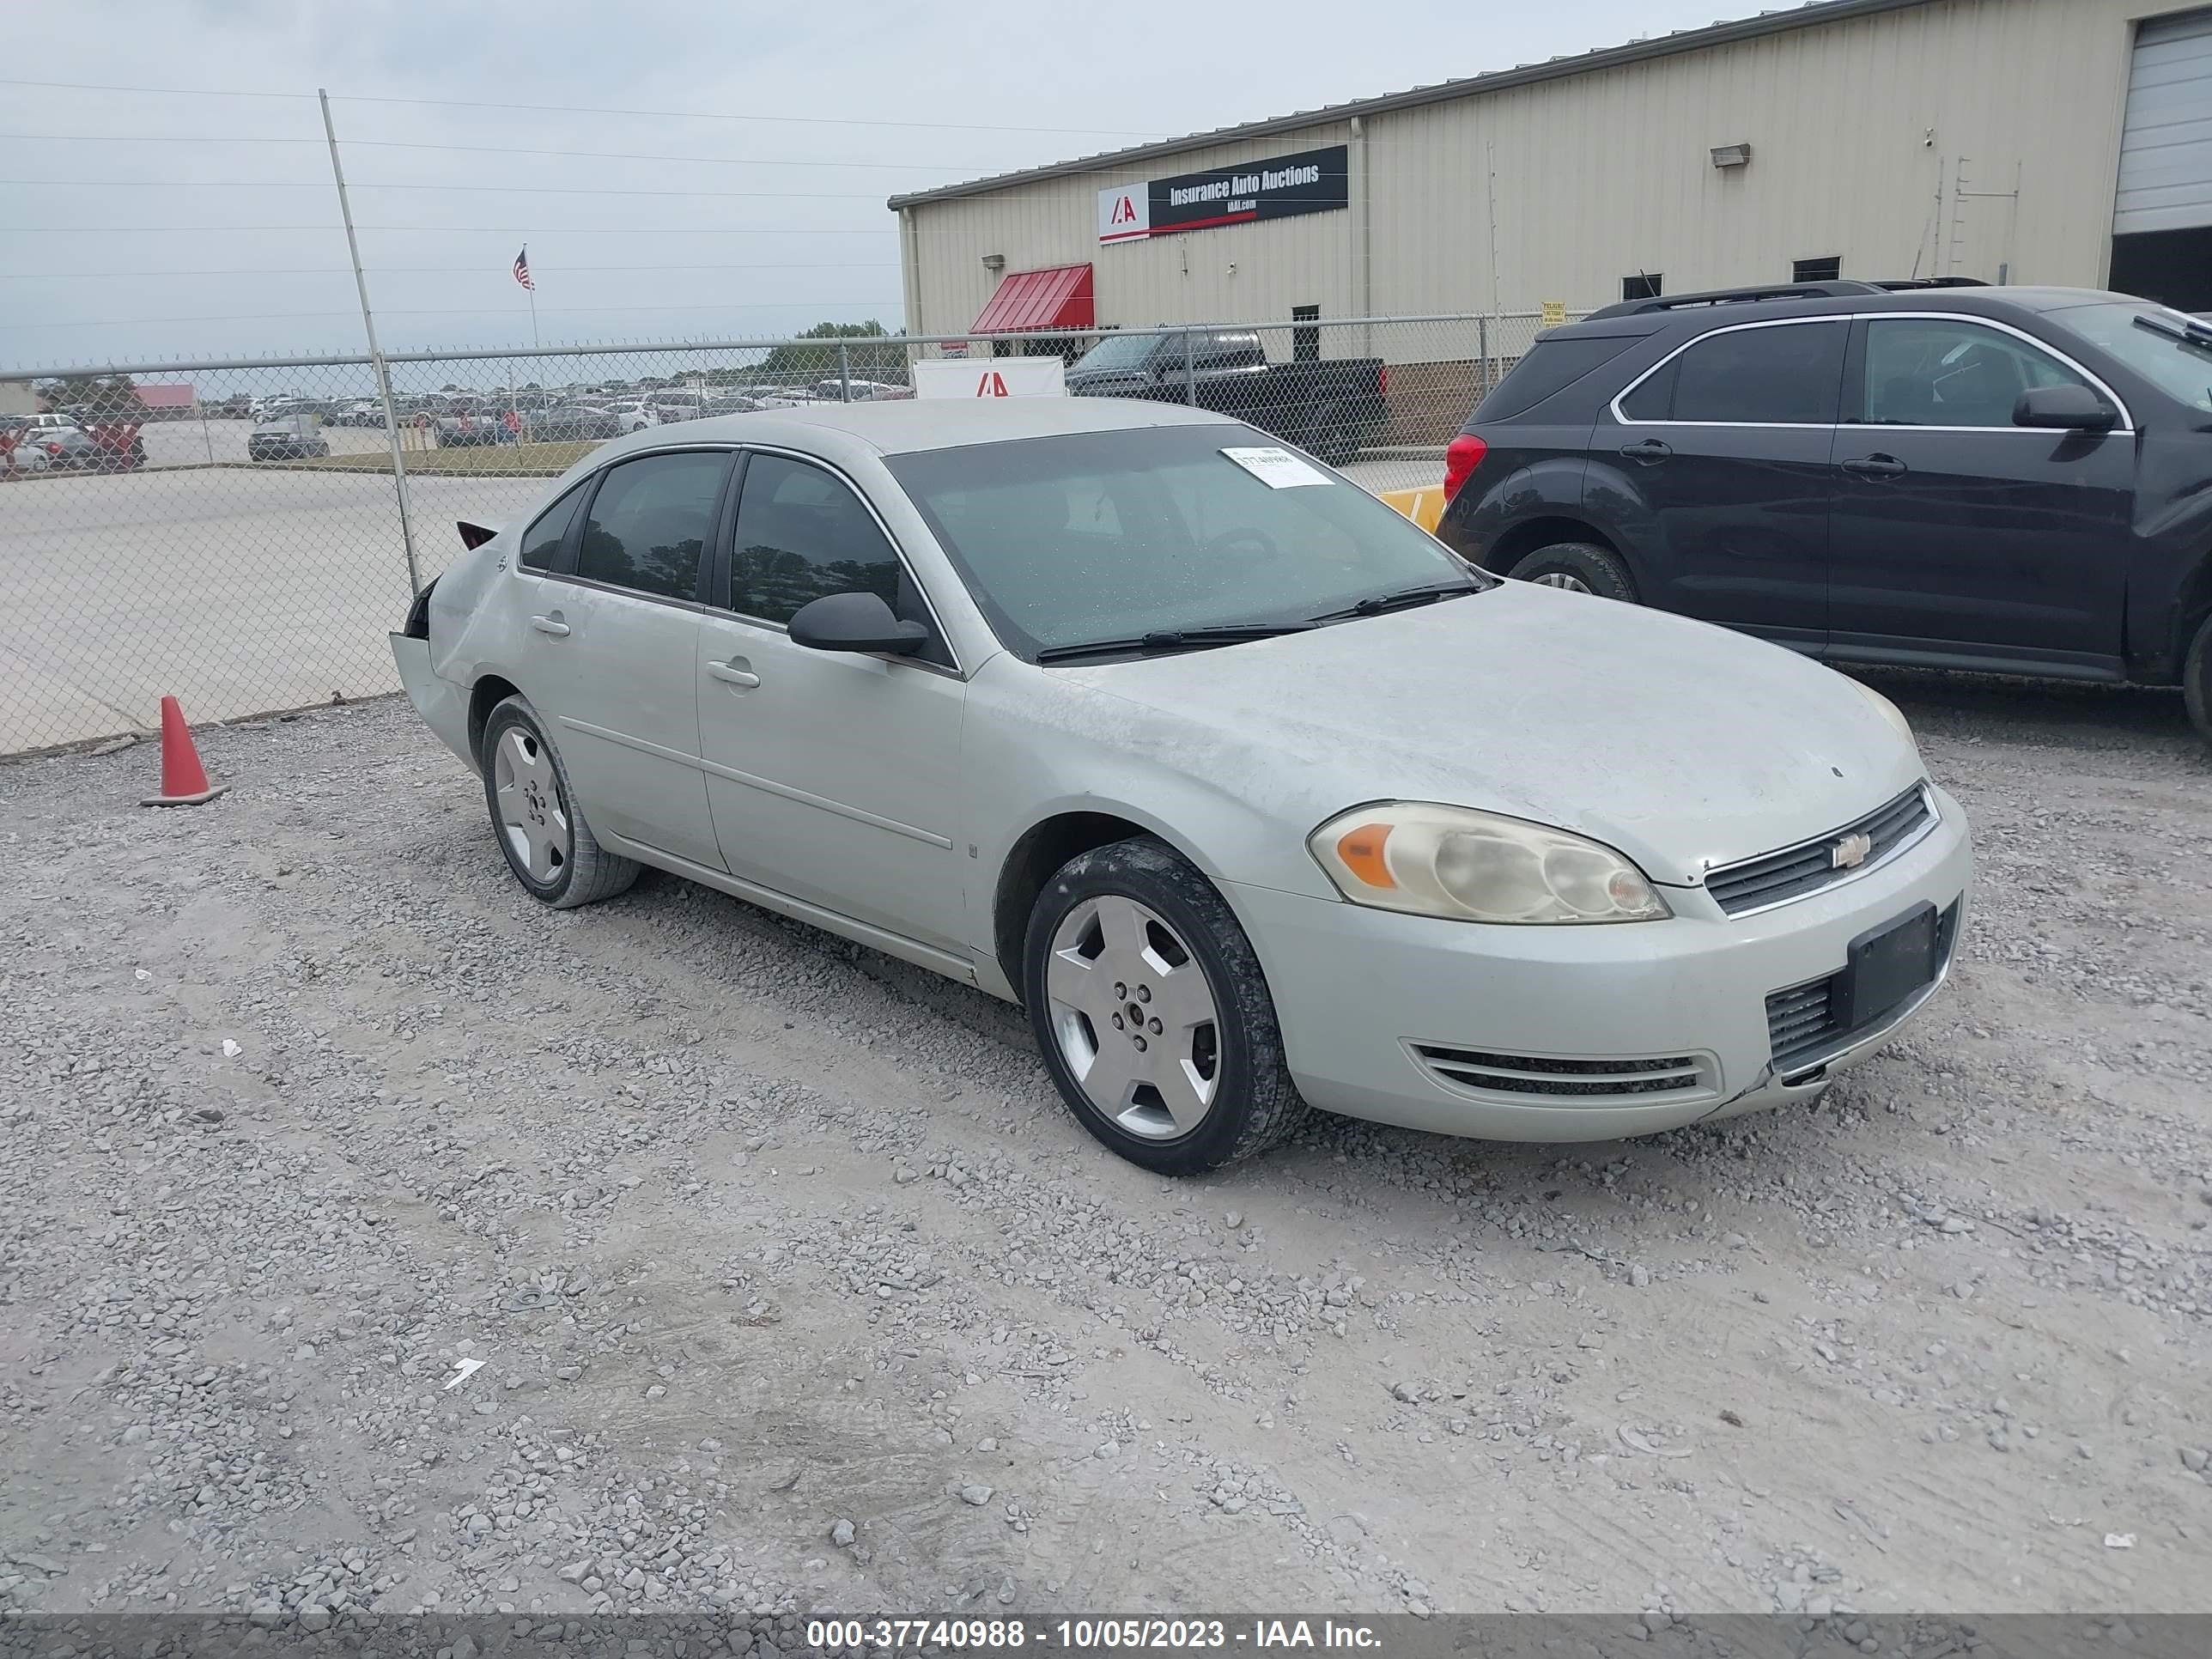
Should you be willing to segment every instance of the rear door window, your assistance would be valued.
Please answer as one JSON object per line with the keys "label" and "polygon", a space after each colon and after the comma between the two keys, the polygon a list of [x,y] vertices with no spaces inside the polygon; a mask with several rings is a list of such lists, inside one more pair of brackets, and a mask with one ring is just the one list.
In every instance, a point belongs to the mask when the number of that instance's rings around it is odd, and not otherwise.
{"label": "rear door window", "polygon": [[1826,425],[1834,423],[1849,323],[1841,318],[1724,330],[1705,337],[1685,349],[1656,380],[1672,378],[1670,408],[1665,415],[1650,412],[1655,398],[1624,400],[1623,408],[1633,418],[1698,423],[1769,425]]}
{"label": "rear door window", "polygon": [[646,456],[611,467],[592,501],[578,551],[577,577],[665,599],[695,600],[698,593],[701,564],[731,460],[727,452],[684,452]]}
{"label": "rear door window", "polygon": [[591,481],[587,479],[566,492],[526,531],[517,562],[521,568],[542,571],[553,569],[572,520]]}

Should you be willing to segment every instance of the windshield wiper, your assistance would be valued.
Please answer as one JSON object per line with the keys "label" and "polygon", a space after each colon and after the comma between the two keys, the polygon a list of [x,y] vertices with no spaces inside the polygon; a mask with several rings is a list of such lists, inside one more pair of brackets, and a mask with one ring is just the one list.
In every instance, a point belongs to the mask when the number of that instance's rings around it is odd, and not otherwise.
{"label": "windshield wiper", "polygon": [[2212,324],[2176,322],[2157,313],[2138,313],[2131,319],[2135,325],[2203,353],[2212,355]]}
{"label": "windshield wiper", "polygon": [[1315,622],[1295,621],[1273,623],[1227,623],[1152,632],[1139,636],[1048,647],[1036,653],[1034,660],[1042,663],[1082,656],[1117,654],[1194,648],[1229,644],[1313,629]]}
{"label": "windshield wiper", "polygon": [[1466,577],[1423,584],[1363,599],[1347,608],[1315,618],[1318,622],[1377,615],[1466,593],[1486,591],[1495,584]]}

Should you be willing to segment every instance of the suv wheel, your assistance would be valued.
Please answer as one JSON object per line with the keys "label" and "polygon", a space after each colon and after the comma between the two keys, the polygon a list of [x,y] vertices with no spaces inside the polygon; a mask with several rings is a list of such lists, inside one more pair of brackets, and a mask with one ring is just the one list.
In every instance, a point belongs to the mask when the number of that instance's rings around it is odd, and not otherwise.
{"label": "suv wheel", "polygon": [[1085,1129],[1121,1158],[1164,1176],[1198,1174],[1258,1152],[1289,1134],[1307,1112],[1290,1074],[1271,998],[1252,945],[1221,895],[1201,873],[1158,841],[1135,838],[1079,854],[1054,875],[1036,900],[1027,929],[1023,990],[1036,1038],[1058,1091]]}
{"label": "suv wheel", "polygon": [[2185,702],[2190,717],[2199,733],[2208,743],[2212,743],[2212,617],[2208,617],[2198,629],[2186,657],[2183,674]]}
{"label": "suv wheel", "polygon": [[1626,565],[1610,550],[1592,544],[1563,543],[1542,547],[1517,563],[1510,574],[1517,578],[1565,591],[1598,596],[1632,604],[1638,602],[1634,582]]}

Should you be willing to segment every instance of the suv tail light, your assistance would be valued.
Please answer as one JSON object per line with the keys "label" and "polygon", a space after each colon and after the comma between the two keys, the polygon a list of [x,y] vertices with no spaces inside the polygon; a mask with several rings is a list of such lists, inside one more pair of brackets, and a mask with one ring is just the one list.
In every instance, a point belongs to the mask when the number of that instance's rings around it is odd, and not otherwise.
{"label": "suv tail light", "polygon": [[1378,394],[1387,398],[1389,386],[1389,372],[1387,363],[1378,368]]}
{"label": "suv tail light", "polygon": [[1472,433],[1462,433],[1450,441],[1446,451],[1443,493],[1449,505],[1487,454],[1488,446],[1486,440]]}

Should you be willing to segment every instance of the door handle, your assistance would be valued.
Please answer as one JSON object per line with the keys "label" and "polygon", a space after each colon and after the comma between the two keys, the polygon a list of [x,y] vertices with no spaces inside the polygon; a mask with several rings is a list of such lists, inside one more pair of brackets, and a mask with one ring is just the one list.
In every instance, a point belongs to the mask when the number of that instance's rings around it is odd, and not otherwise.
{"label": "door handle", "polygon": [[1866,457],[1846,460],[1840,463],[1841,470],[1855,476],[1869,478],[1889,477],[1905,475],[1909,470],[1906,464],[1893,456],[1878,453]]}
{"label": "door handle", "polygon": [[570,629],[556,611],[551,615],[532,615],[530,624],[538,631],[556,637],[567,637],[570,632]]}
{"label": "door handle", "polygon": [[1619,452],[1623,457],[1644,463],[1652,463],[1668,459],[1673,453],[1669,445],[1656,440],[1646,440],[1622,447]]}
{"label": "door handle", "polygon": [[760,685],[760,677],[734,660],[728,663],[710,661],[707,665],[708,674],[719,680],[743,688],[752,688]]}

